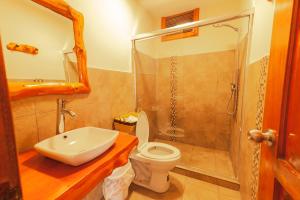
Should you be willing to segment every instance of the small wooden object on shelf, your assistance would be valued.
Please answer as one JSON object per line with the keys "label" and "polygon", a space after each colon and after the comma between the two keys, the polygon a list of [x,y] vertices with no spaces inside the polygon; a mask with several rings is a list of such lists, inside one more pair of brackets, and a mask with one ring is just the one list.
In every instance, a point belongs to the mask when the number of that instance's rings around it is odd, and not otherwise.
{"label": "small wooden object on shelf", "polygon": [[38,49],[38,48],[28,45],[24,44],[17,44],[13,42],[11,42],[6,46],[8,50],[21,52],[34,55],[37,55],[39,50]]}

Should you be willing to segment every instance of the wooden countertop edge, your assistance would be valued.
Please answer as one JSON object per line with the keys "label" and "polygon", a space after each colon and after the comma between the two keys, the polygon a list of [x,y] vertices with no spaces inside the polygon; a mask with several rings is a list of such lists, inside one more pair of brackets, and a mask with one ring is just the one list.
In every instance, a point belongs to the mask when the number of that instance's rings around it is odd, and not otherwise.
{"label": "wooden countertop edge", "polygon": [[[128,161],[129,154],[138,143],[138,139],[135,138],[128,144],[117,153],[110,159],[100,164],[94,169],[88,173],[74,184],[70,185],[62,191],[58,191],[54,192],[51,196],[47,197],[47,199],[67,200],[71,199],[74,200],[80,200],[86,196],[92,189],[102,182],[104,178],[110,175],[115,168],[125,165]],[[32,194],[23,194],[24,200],[29,200]],[[21,175],[21,182],[27,180],[22,180],[22,172]],[[19,157],[23,156],[20,153]],[[84,170],[84,168],[80,170]],[[38,191],[41,192],[43,191]]]}

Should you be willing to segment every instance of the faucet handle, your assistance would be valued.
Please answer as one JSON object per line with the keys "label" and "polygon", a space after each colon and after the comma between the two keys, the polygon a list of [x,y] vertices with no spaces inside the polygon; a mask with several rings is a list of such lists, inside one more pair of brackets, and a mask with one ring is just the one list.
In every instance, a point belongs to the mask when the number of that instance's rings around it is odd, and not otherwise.
{"label": "faucet handle", "polygon": [[69,113],[72,118],[76,118],[77,116],[77,114],[73,111],[69,111]]}

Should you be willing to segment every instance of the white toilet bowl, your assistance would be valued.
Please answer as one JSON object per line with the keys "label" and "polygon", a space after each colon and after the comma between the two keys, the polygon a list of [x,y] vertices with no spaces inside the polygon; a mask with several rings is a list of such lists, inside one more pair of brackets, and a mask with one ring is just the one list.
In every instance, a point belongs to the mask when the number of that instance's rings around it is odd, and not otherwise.
{"label": "white toilet bowl", "polygon": [[148,142],[149,134],[149,126],[147,117],[146,113],[142,111],[139,115],[136,130],[136,135],[139,140],[139,144],[137,149],[130,156],[134,170],[135,170],[136,176],[134,180],[135,184],[145,187],[153,191],[160,193],[166,192],[169,188],[170,184],[169,175],[169,171],[175,167],[181,156],[180,150],[170,145],[162,143],[152,142]]}

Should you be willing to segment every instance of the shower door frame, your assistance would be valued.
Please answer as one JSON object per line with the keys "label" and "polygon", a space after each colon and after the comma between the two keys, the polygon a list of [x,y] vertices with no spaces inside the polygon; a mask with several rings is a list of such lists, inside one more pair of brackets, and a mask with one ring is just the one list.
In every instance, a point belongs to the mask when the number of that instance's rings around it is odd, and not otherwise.
{"label": "shower door frame", "polygon": [[[243,18],[248,18],[248,36],[246,52],[245,69],[243,74],[242,74],[244,82],[242,91],[241,110],[240,116],[241,121],[240,130],[240,135],[243,131],[244,123],[243,117],[244,115],[244,103],[245,89],[244,89],[247,84],[247,80],[245,79],[246,73],[246,69],[249,64],[250,58],[249,54],[251,46],[252,33],[253,25],[254,12],[254,8],[251,9],[247,10],[240,13],[212,18],[205,19],[176,26],[164,29],[160,29],[155,31],[140,34],[136,35],[132,38],[132,52],[131,56],[133,79],[133,84],[135,100],[135,110],[138,111],[137,78],[137,73],[135,59],[134,60],[136,49],[136,41],[146,40],[155,38],[170,34],[179,33],[185,30],[185,29],[189,29],[199,27],[203,27],[220,23]],[[239,134],[239,150],[240,148],[240,136]],[[240,153],[238,156],[240,161]],[[236,178],[239,179],[238,175]]]}
{"label": "shower door frame", "polygon": [[[216,24],[224,22],[248,17],[248,34],[251,36],[249,37],[248,38],[246,56],[246,66],[248,65],[250,60],[249,57],[249,52],[251,45],[254,13],[254,8],[247,10],[240,13],[212,18],[205,19],[197,21],[187,23],[164,29],[161,29],[154,31],[146,33],[139,34],[132,37],[132,49],[131,56],[132,68],[132,72],[134,76],[133,80],[133,84],[135,100],[135,109],[137,112],[137,101],[138,103],[137,96],[137,80],[136,67],[134,59],[133,60],[136,48],[136,41],[138,41],[150,39],[170,34],[173,34],[182,32],[187,29],[190,29],[198,27],[202,27]],[[243,110],[240,115],[243,116]],[[242,101],[242,106],[243,104],[243,99]],[[243,84],[246,85],[246,82]]]}
{"label": "shower door frame", "polygon": [[[252,23],[254,14],[254,8],[239,13],[231,15],[227,15],[218,17],[205,19],[187,23],[168,28],[164,29],[160,29],[152,32],[144,33],[133,36],[132,40],[133,44],[136,41],[140,40],[144,40],[153,38],[165,35],[179,33],[187,29],[190,29],[200,27],[207,26],[215,24],[233,20],[248,17],[250,22]],[[249,28],[253,29],[252,28],[252,24],[249,23]]]}

